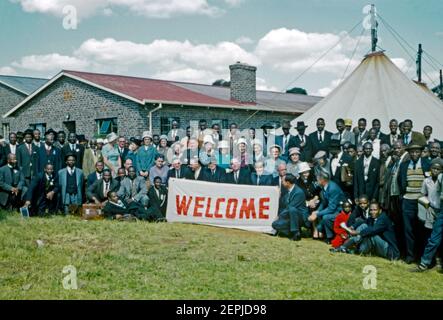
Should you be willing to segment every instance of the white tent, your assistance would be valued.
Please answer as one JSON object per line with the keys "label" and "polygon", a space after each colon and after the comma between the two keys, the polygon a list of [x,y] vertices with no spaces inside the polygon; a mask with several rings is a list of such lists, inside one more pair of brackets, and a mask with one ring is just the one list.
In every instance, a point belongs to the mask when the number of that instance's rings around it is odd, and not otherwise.
{"label": "white tent", "polygon": [[369,127],[371,121],[376,118],[381,121],[383,132],[389,133],[388,127],[390,119],[397,119],[399,122],[410,118],[414,123],[413,130],[422,132],[425,125],[431,125],[434,130],[433,137],[443,140],[443,103],[412,81],[382,52],[369,54],[349,77],[342,82],[337,88],[321,101],[305,113],[291,122],[294,127],[298,121],[303,121],[309,126],[308,132],[315,130],[317,117],[325,118],[327,130],[336,132],[335,121],[340,118],[353,120],[353,126],[356,126],[359,118],[367,118]]}

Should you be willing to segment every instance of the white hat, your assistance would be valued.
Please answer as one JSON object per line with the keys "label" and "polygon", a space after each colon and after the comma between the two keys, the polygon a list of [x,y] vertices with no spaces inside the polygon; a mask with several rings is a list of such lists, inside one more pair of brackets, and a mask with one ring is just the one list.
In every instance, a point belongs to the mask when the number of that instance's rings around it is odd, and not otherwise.
{"label": "white hat", "polygon": [[223,140],[219,142],[218,147],[220,149],[230,148],[229,147],[229,145],[227,141]]}
{"label": "white hat", "polygon": [[214,130],[210,128],[206,128],[208,129],[205,129],[202,133],[203,136],[212,135],[214,132]]}
{"label": "white hat", "polygon": [[290,149],[289,152],[289,156],[294,155],[292,154],[296,154],[300,155],[300,149],[298,147],[294,147]]}
{"label": "white hat", "polygon": [[105,144],[107,144],[109,141],[106,139],[104,139],[103,142]]}
{"label": "white hat", "polygon": [[252,141],[252,145],[258,145],[263,146],[263,142],[259,139],[255,139],[253,140]]}
{"label": "white hat", "polygon": [[243,144],[247,145],[247,140],[244,138],[239,138],[237,143],[238,145],[243,143]]}
{"label": "white hat", "polygon": [[142,135],[142,139],[147,138],[147,137],[152,139],[153,137],[151,132],[149,131],[144,131]]}
{"label": "white hat", "polygon": [[108,142],[112,142],[118,139],[118,135],[116,133],[112,132],[111,133],[107,135],[106,140],[107,138]]}
{"label": "white hat", "polygon": [[208,135],[204,136],[203,140],[203,144],[210,143],[213,145],[215,144],[211,135]]}
{"label": "white hat", "polygon": [[104,139],[100,138],[99,138],[96,140],[98,144],[100,144],[98,143],[104,144]]}
{"label": "white hat", "polygon": [[299,164],[298,167],[299,170],[297,171],[300,173],[311,171],[311,169],[308,163],[307,162],[303,162]]}

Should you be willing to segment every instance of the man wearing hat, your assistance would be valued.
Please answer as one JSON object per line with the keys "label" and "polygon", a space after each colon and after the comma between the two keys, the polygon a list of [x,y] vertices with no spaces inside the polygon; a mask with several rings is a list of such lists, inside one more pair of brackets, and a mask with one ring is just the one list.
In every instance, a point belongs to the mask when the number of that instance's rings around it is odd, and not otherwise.
{"label": "man wearing hat", "polygon": [[297,126],[296,128],[298,132],[298,134],[293,140],[292,144],[294,145],[290,144],[289,148],[297,147],[300,151],[300,160],[304,162],[310,162],[312,158],[312,144],[310,138],[306,135],[305,134],[306,128],[309,128],[308,127],[303,121],[299,121],[297,122]]}
{"label": "man wearing hat", "polygon": [[[72,205],[81,206],[83,202],[83,195],[84,177],[83,173],[81,169],[75,167],[76,161],[76,154],[67,154],[65,158],[66,167],[60,170],[58,174],[60,190],[61,202],[65,214],[69,214],[69,207]],[[57,148],[53,148],[54,150]]]}
{"label": "man wearing hat", "polygon": [[[66,143],[62,146],[61,151],[61,155],[63,159],[65,158],[67,154],[75,154],[76,156],[76,166],[77,168],[82,169],[83,166],[84,146],[78,143],[77,142],[77,136],[75,132],[70,132],[68,135],[68,143]],[[65,168],[65,164],[61,166]]]}
{"label": "man wearing hat", "polygon": [[289,149],[292,147],[296,147],[296,144],[294,140],[296,138],[290,133],[291,125],[291,124],[289,120],[283,120],[282,123],[282,127],[283,135],[276,136],[275,139],[275,144],[279,145],[281,149],[281,156],[285,161],[288,159]]}
{"label": "man wearing hat", "polygon": [[52,129],[48,129],[45,133],[45,141],[43,145],[39,148],[38,153],[38,173],[44,172],[44,167],[45,169],[46,164],[51,163],[54,167],[54,172],[58,172],[61,169],[62,165],[61,150],[53,146],[55,136],[56,132]]}
{"label": "man wearing hat", "polygon": [[314,132],[309,135],[309,139],[311,143],[312,150],[311,151],[311,155],[314,156],[320,151],[324,151],[329,152],[329,145],[331,140],[332,134],[332,133],[326,130],[325,129],[326,123],[325,125],[325,120],[323,118],[319,118],[316,122],[317,131]]}
{"label": "man wearing hat", "polygon": [[345,120],[341,119],[337,119],[336,123],[336,127],[338,132],[333,134],[331,138],[333,140],[339,140],[341,145],[348,141],[352,144],[355,144],[355,137],[354,133],[346,129]]}
{"label": "man wearing hat", "polygon": [[398,180],[402,202],[402,213],[404,230],[406,245],[406,253],[405,262],[409,264],[413,262],[417,256],[417,252],[421,257],[420,245],[424,246],[424,239],[420,239],[418,238],[420,231],[418,223],[418,200],[421,196],[421,188],[424,181],[430,170],[430,161],[426,158],[421,158],[422,146],[417,144],[410,144],[406,149],[409,154],[410,160],[403,162],[400,166],[398,176]]}
{"label": "man wearing hat", "polygon": [[23,174],[25,178],[26,184],[29,187],[32,178],[37,175],[38,165],[38,148],[33,142],[33,132],[30,128],[24,132],[24,143],[17,148],[17,164],[19,169]]}
{"label": "man wearing hat", "polygon": [[137,162],[137,156],[139,148],[141,144],[141,140],[136,137],[132,137],[130,138],[129,151],[126,157],[126,160],[130,159],[131,161],[132,159],[132,164],[135,168],[137,170],[137,174],[139,172],[137,166],[136,168]]}
{"label": "man wearing hat", "polygon": [[140,176],[145,177],[143,178],[148,179],[149,175],[149,171],[154,164],[155,160],[155,156],[157,155],[157,151],[152,142],[152,133],[149,131],[145,131],[142,136],[143,144],[141,148],[139,148],[136,159],[136,166]]}
{"label": "man wearing hat", "polygon": [[126,139],[124,136],[120,135],[117,142],[117,148],[120,155],[122,165],[124,163],[127,158],[128,152],[129,154],[129,150],[130,149],[126,148]]}
{"label": "man wearing hat", "polygon": [[168,133],[167,138],[169,146],[170,146],[176,142],[180,141],[186,134],[185,130],[184,130],[179,127],[179,123],[175,120],[174,119],[171,123],[171,129]]}

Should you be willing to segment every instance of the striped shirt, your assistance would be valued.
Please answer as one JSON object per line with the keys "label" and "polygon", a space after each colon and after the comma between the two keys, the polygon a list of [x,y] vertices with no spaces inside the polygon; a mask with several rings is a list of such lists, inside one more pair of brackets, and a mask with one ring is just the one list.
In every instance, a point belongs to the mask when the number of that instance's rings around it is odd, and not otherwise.
{"label": "striped shirt", "polygon": [[404,199],[413,200],[417,200],[420,198],[421,194],[422,185],[425,178],[423,170],[421,164],[421,158],[416,164],[415,170],[411,161],[408,167],[407,174],[407,181],[406,194],[404,195]]}

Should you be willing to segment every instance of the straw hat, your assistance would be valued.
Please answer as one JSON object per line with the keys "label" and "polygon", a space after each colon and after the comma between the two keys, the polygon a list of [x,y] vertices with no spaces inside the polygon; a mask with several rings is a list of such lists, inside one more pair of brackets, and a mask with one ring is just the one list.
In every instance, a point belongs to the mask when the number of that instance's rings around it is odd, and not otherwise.
{"label": "straw hat", "polygon": [[311,171],[311,169],[308,163],[307,162],[304,162],[300,163],[298,167],[299,171],[299,173],[301,173]]}
{"label": "straw hat", "polygon": [[108,141],[108,143],[112,142],[118,139],[118,135],[115,133],[113,132],[109,134],[106,137],[106,138]]}

